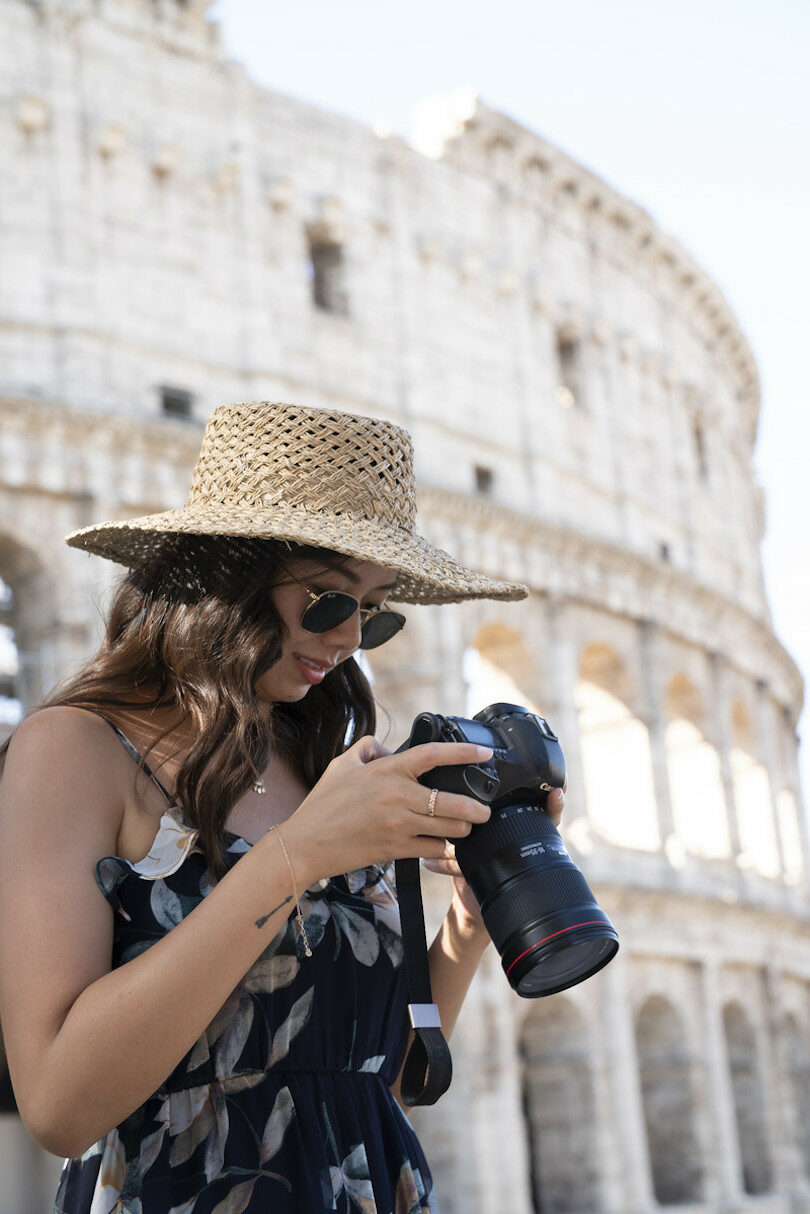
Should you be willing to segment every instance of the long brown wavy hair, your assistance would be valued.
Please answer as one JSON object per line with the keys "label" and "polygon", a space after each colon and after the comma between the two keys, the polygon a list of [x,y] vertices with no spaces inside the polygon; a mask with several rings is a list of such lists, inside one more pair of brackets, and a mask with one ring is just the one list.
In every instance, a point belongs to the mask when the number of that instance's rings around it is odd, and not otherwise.
{"label": "long brown wavy hair", "polygon": [[[199,830],[199,841],[216,876],[225,872],[223,830],[230,809],[263,771],[272,753],[282,755],[310,787],[320,778],[329,762],[360,737],[376,730],[376,713],[370,685],[353,657],[335,667],[298,702],[263,703],[254,689],[255,681],[280,658],[285,627],[272,602],[271,591],[286,580],[284,567],[300,560],[315,560],[329,568],[339,568],[351,558],[323,549],[273,540],[219,536],[176,535],[166,538],[156,556],[127,573],[115,588],[105,623],[105,636],[96,653],[26,713],[26,717],[47,706],[66,705],[96,710],[108,707],[169,710],[170,723],[148,747],[143,760],[166,735],[180,726],[188,729],[192,742],[177,776],[175,794],[188,823]],[[0,766],[4,760],[10,737],[0,748]]]}

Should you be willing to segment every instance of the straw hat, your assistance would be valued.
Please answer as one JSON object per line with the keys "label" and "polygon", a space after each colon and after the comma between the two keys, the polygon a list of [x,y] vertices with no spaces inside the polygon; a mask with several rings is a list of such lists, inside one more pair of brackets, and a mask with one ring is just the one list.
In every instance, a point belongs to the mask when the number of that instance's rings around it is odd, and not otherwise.
{"label": "straw hat", "polygon": [[314,545],[399,571],[398,587],[392,598],[402,603],[446,603],[478,598],[516,600],[527,596],[527,586],[491,578],[469,569],[415,531],[416,498],[411,435],[406,430],[388,421],[331,410],[284,403],[248,402],[216,407],[209,416],[185,506],[156,514],[87,526],[64,537],[69,545],[134,568],[159,552],[167,537],[181,533],[273,538]]}

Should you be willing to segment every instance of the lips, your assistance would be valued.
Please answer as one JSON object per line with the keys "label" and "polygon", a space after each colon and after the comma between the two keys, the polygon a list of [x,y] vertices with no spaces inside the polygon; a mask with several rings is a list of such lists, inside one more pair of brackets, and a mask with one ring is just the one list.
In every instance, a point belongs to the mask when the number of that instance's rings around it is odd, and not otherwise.
{"label": "lips", "polygon": [[334,664],[319,662],[304,655],[296,653],[293,656],[316,669],[325,673],[333,668]]}
{"label": "lips", "polygon": [[332,668],[334,664],[327,664],[315,663],[313,659],[305,659],[302,655],[294,654],[293,656],[298,668],[300,676],[305,682],[311,686],[320,684]]}

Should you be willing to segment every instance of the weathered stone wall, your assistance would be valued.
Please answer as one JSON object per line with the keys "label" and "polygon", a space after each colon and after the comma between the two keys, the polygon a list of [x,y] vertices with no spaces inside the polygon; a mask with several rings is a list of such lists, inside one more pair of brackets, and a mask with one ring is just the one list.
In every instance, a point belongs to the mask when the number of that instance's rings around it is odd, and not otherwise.
{"label": "weathered stone wall", "polygon": [[[404,423],[415,435],[421,527],[436,544],[490,573],[527,581],[532,596],[520,604],[477,603],[413,610],[401,638],[368,656],[397,746],[417,711],[473,712],[495,698],[519,700],[547,714],[563,737],[569,772],[565,838],[620,933],[621,951],[605,972],[564,994],[533,1003],[513,996],[490,948],[453,1038],[455,1082],[438,1106],[415,1113],[445,1214],[632,1213],[685,1201],[704,1209],[810,1210],[810,923],[808,836],[795,755],[802,678],[772,632],[758,553],[765,513],[751,465],[759,401],[755,360],[717,286],[644,211],[532,132],[462,93],[421,106],[412,144],[256,86],[225,55],[204,5],[164,0],[3,0],[0,18],[0,572],[13,595],[5,617],[21,654],[15,694],[29,705],[95,647],[115,567],[65,547],[63,535],[92,521],[154,512],[183,502],[206,414],[221,401],[276,398],[370,413]],[[20,1127],[8,1114],[0,1122],[1,1214],[39,1214],[47,1168],[24,1160]],[[426,900],[433,926],[447,903],[446,883],[425,875]],[[168,415],[169,398],[191,404],[186,419]]]}

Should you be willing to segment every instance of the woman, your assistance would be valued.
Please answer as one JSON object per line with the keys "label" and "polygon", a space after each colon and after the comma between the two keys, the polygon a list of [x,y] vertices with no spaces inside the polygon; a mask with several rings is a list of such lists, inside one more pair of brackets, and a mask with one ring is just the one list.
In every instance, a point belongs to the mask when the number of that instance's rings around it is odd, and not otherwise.
{"label": "woman", "polygon": [[352,654],[390,640],[405,622],[388,604],[524,597],[525,587],[475,574],[416,534],[410,436],[386,421],[291,405],[256,403],[219,407],[210,416],[185,506],[162,514],[85,528],[66,537],[69,544],[129,566],[110,604],[104,643],[82,669],[26,717],[10,740],[0,794],[0,1008],[11,1075],[23,1119],[34,1139],[66,1159],[55,1214],[200,1214],[436,1211],[428,1164],[397,1097],[406,1043],[404,978],[392,859],[417,856],[454,879],[451,906],[429,954],[433,992],[448,1036],[489,937],[446,838],[465,834],[490,811],[471,798],[427,790],[417,778],[438,764],[472,762],[491,753],[471,745],[433,743],[395,756],[375,740],[373,695]]}

